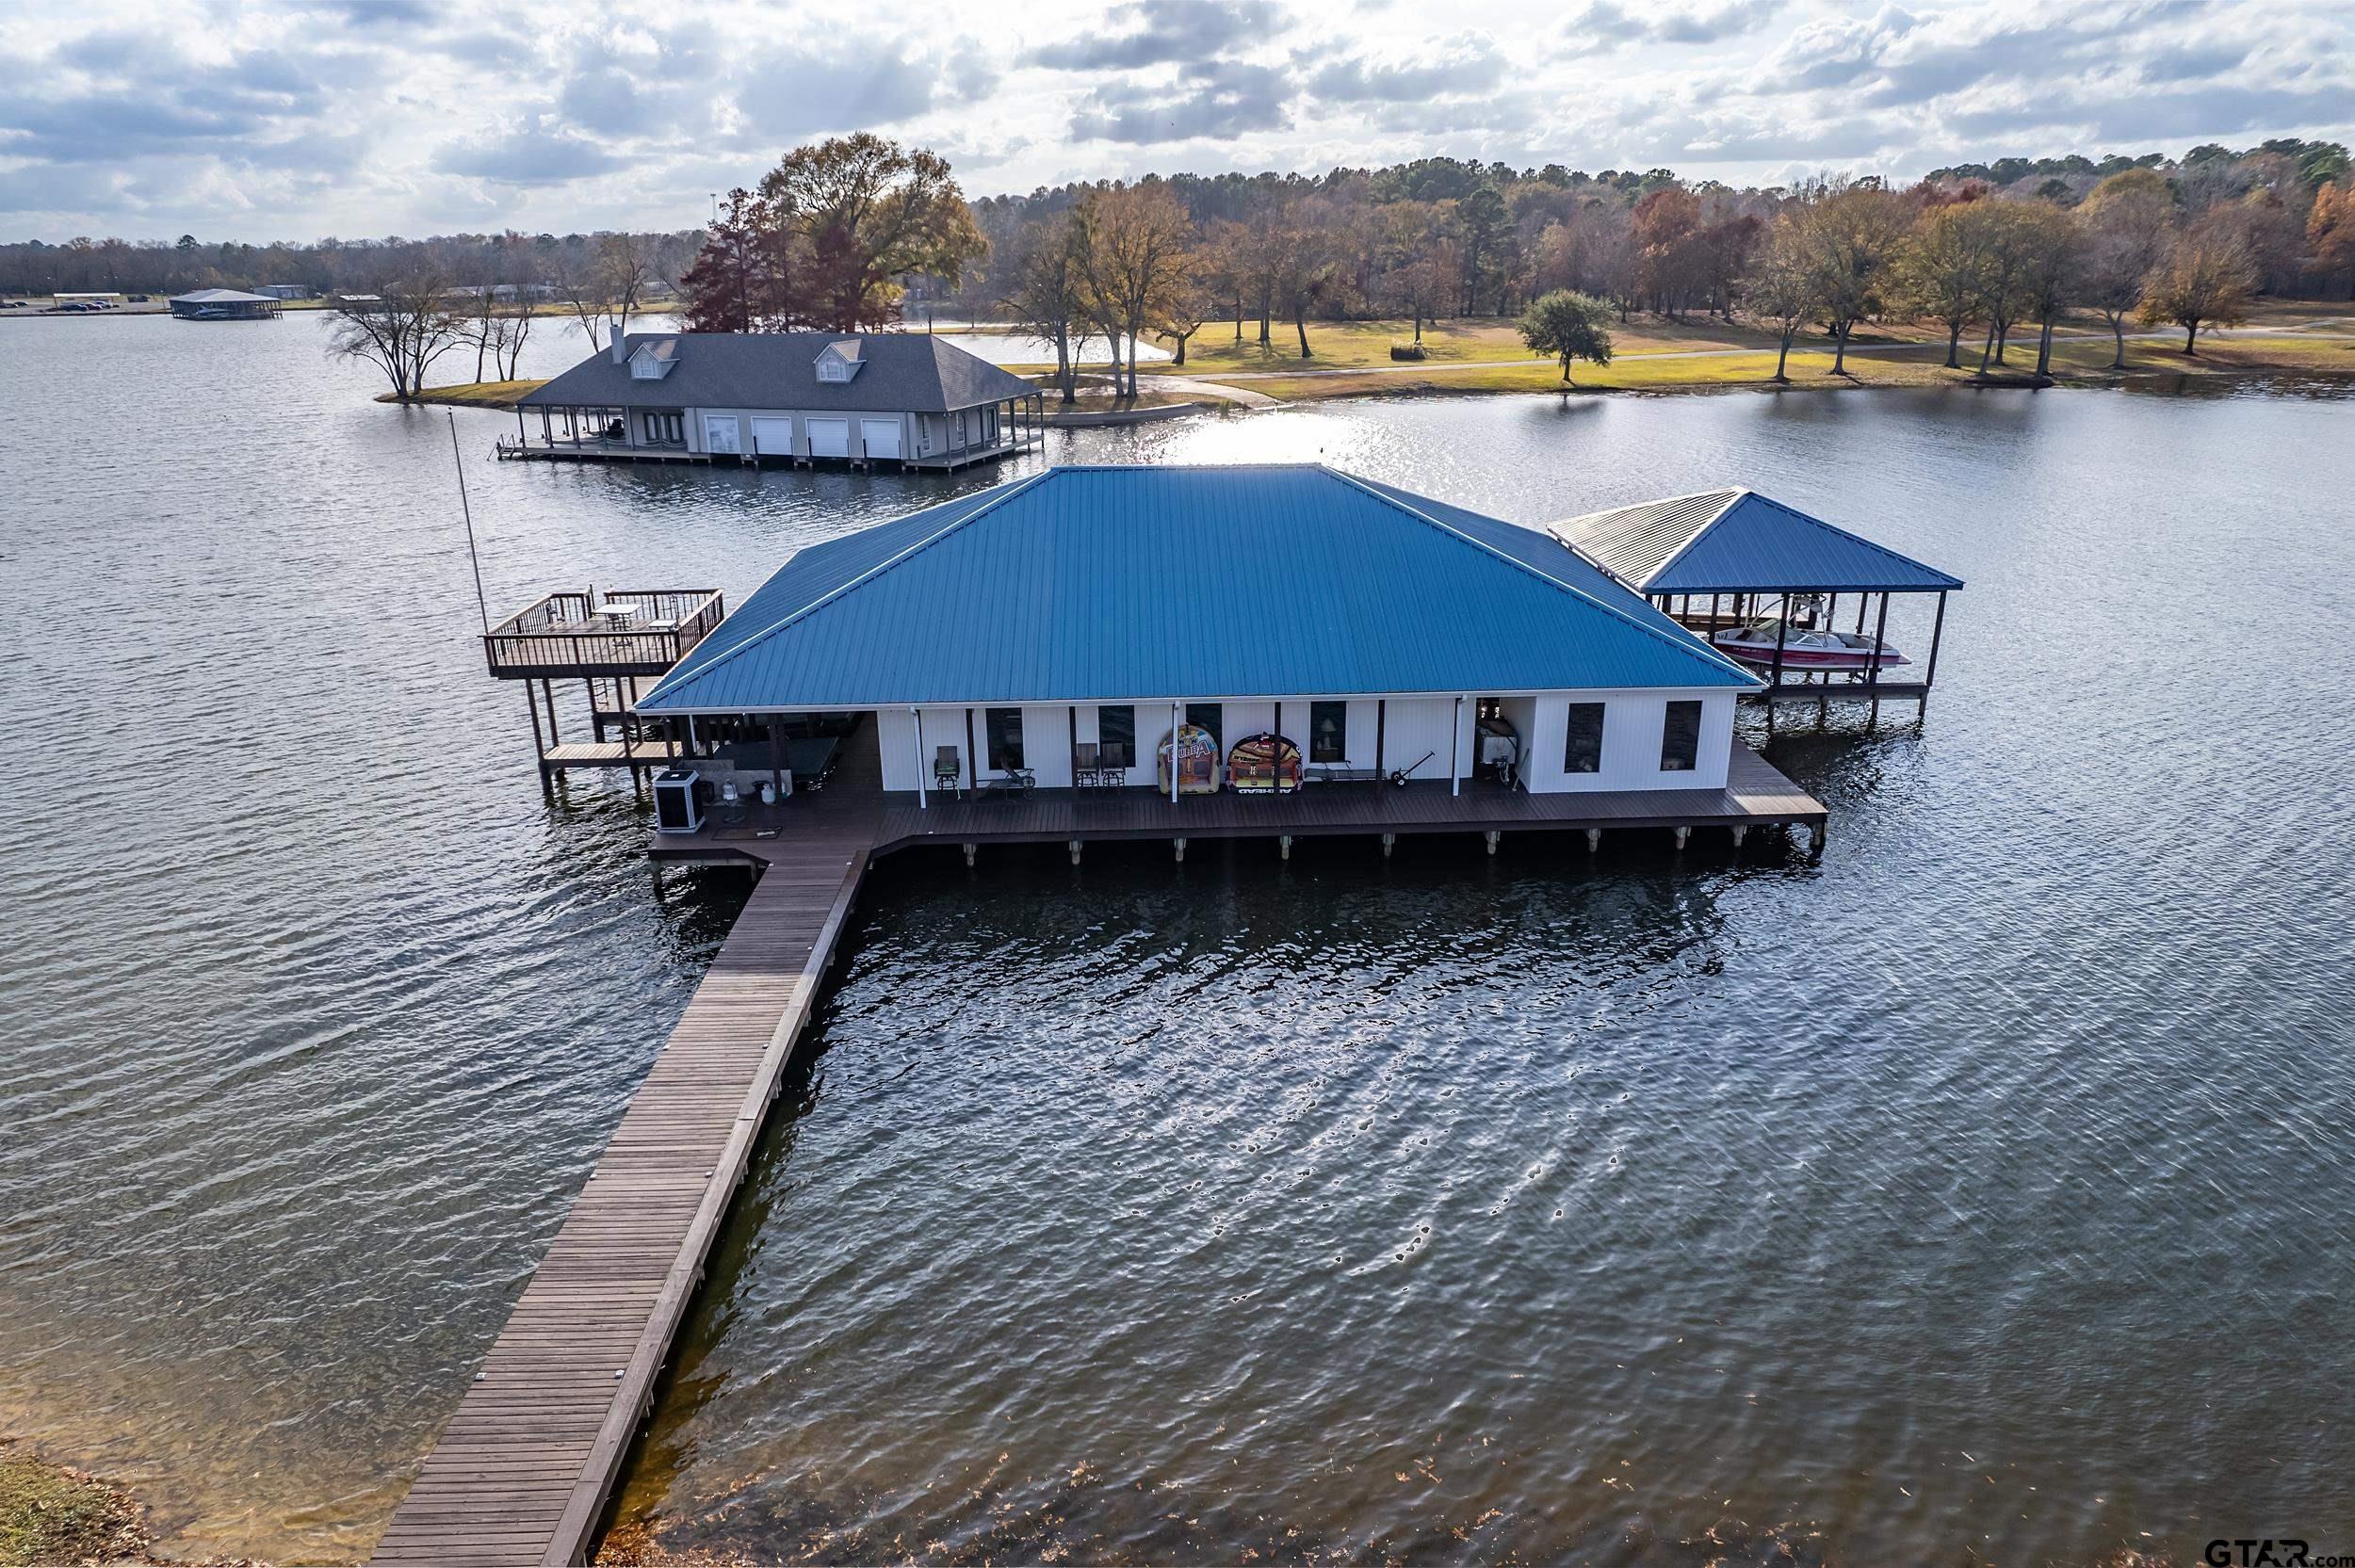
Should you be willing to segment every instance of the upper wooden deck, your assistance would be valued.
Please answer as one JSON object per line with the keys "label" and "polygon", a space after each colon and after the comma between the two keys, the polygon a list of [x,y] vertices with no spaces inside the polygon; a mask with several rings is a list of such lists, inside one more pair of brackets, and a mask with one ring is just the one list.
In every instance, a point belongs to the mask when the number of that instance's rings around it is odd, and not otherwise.
{"label": "upper wooden deck", "polygon": [[596,678],[658,676],[667,671],[724,619],[724,602],[716,589],[552,592],[496,624],[482,639],[490,674],[508,679]]}

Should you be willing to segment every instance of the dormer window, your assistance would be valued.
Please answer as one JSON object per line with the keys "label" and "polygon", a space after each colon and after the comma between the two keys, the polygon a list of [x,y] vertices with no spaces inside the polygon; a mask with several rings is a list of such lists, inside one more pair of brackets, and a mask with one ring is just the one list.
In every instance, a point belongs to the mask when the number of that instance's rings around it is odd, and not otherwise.
{"label": "dormer window", "polygon": [[852,380],[863,364],[858,339],[847,339],[829,344],[820,354],[815,363],[817,379],[822,383],[846,383]]}
{"label": "dormer window", "polygon": [[678,343],[674,337],[642,343],[636,348],[629,357],[629,370],[632,380],[655,380],[664,378],[677,363]]}

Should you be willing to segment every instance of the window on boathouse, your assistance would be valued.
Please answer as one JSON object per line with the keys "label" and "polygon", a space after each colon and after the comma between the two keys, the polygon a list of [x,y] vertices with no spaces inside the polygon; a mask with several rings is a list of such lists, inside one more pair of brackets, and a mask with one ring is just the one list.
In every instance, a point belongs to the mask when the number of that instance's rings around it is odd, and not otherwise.
{"label": "window on boathouse", "polygon": [[1189,703],[1186,706],[1186,722],[1204,730],[1223,752],[1223,705],[1219,703]]}
{"label": "window on boathouse", "polygon": [[1024,766],[1022,710],[1018,707],[990,707],[985,710],[987,765],[992,770],[1001,772],[1021,769]]}
{"label": "window on boathouse", "polygon": [[1702,705],[1699,701],[1671,701],[1666,705],[1661,762],[1662,771],[1689,771],[1696,770]]}
{"label": "window on boathouse", "polygon": [[1133,705],[1098,706],[1097,713],[1098,754],[1100,766],[1112,768],[1130,768],[1135,766],[1135,710]]}
{"label": "window on boathouse", "polygon": [[1312,702],[1310,705],[1310,762],[1322,764],[1338,764],[1345,762],[1347,757],[1347,705],[1345,702]]}
{"label": "window on boathouse", "polygon": [[1600,773],[1606,704],[1599,703],[1571,703],[1567,706],[1567,736],[1563,768],[1566,774]]}

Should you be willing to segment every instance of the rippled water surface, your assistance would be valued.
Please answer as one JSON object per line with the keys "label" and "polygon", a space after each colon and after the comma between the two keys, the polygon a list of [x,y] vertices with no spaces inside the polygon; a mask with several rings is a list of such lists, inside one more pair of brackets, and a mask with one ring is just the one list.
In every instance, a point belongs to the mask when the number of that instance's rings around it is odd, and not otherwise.
{"label": "rippled water surface", "polygon": [[[1059,438],[1059,459],[1322,460],[1524,521],[1734,480],[1821,510],[1963,574],[1929,715],[1786,714],[1768,752],[1833,806],[1820,865],[1775,846],[1554,846],[1304,841],[1288,866],[1251,844],[1168,862],[1165,848],[898,858],[876,874],[790,1102],[771,1129],[629,1483],[622,1514],[674,1544],[817,1558],[1758,1560],[2087,1561],[2129,1546],[2194,1558],[2210,1535],[2298,1535],[2355,1551],[2350,946],[2348,403],[2311,387],[2219,396],[1915,394],[1354,404]],[[0,1424],[138,1485],[180,1550],[345,1560],[365,1553],[742,897],[739,873],[652,876],[627,784],[587,782],[543,804],[518,694],[483,678],[444,415],[375,405],[365,372],[323,359],[317,317],[256,324],[51,320],[0,326],[0,553],[13,594],[1,666],[19,739],[0,842]],[[495,413],[460,415],[495,614],[551,586],[717,583],[738,598],[794,546],[992,481],[491,464]],[[544,373],[582,348],[552,334],[533,349]]]}

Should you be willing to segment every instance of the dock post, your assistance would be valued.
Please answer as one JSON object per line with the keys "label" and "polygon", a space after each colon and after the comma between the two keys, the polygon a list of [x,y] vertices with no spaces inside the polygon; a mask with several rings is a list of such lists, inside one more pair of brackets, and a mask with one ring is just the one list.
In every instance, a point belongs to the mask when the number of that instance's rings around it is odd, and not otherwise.
{"label": "dock post", "polygon": [[1279,855],[1282,860],[1288,862],[1291,856],[1293,839],[1291,835],[1279,835]]}
{"label": "dock post", "polygon": [[1681,850],[1685,848],[1689,839],[1691,829],[1689,825],[1681,825],[1673,829],[1676,849]]}
{"label": "dock post", "polygon": [[1384,832],[1381,837],[1383,854],[1385,859],[1390,858],[1396,842],[1396,834],[1389,832]]}
{"label": "dock post", "polygon": [[1081,859],[1081,841],[1078,839],[1068,840],[1067,847],[1071,865],[1077,866],[1080,865]]}
{"label": "dock post", "polygon": [[1502,832],[1492,830],[1484,832],[1486,852],[1491,858],[1497,854]]}
{"label": "dock post", "polygon": [[1825,849],[1827,833],[1827,826],[1826,822],[1819,821],[1811,826],[1810,842],[1811,854],[1820,855]]}
{"label": "dock post", "polygon": [[1599,851],[1601,830],[1590,827],[1584,830],[1586,844],[1590,855]]}
{"label": "dock post", "polygon": [[1176,863],[1180,864],[1184,862],[1188,840],[1183,836],[1173,839]]}
{"label": "dock post", "polygon": [[1734,848],[1738,849],[1743,846],[1748,830],[1746,825],[1735,825],[1730,829],[1732,844]]}
{"label": "dock post", "polygon": [[972,868],[976,864],[978,849],[978,844],[974,842],[966,842],[961,845],[967,867]]}

